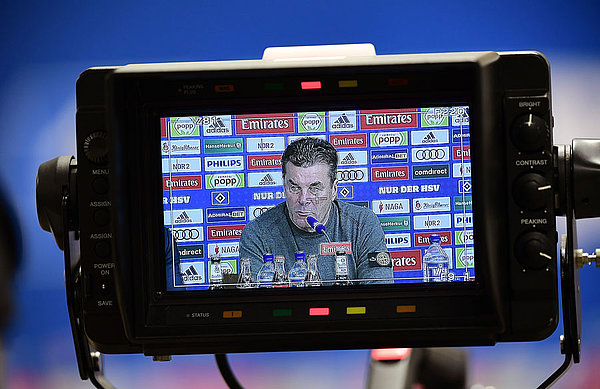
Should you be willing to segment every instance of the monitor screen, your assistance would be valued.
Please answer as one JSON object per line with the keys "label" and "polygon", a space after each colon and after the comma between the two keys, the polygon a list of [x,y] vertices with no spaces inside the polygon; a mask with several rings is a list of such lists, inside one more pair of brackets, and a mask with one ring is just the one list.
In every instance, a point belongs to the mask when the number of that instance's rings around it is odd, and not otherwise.
{"label": "monitor screen", "polygon": [[[460,106],[365,110],[287,112],[220,115],[172,116],[161,118],[161,129],[166,283],[169,291],[372,284],[471,282],[475,280],[469,118],[469,106]],[[286,175],[282,176],[282,155],[291,143],[306,137],[323,139],[337,151],[337,171],[319,155],[323,143],[305,142],[316,147],[290,149],[286,164]],[[296,166],[303,157],[310,162]]]}

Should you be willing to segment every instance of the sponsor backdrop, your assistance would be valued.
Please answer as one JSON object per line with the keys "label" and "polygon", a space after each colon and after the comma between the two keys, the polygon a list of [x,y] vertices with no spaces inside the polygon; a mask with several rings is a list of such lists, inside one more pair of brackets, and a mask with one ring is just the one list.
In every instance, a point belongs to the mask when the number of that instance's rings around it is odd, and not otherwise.
{"label": "sponsor backdrop", "polygon": [[[189,289],[206,289],[209,281],[206,277],[210,254],[237,258],[222,262],[223,272],[237,272],[235,265],[239,259],[239,239],[246,222],[254,219],[271,207],[285,200],[281,172],[281,154],[285,146],[300,136],[322,136],[340,151],[338,169],[338,199],[370,208],[379,217],[393,261],[394,282],[421,282],[423,278],[423,259],[431,234],[440,234],[449,259],[449,274],[442,279],[452,281],[468,281],[474,279],[469,114],[468,106],[449,107],[283,113],[270,114],[170,117],[161,119],[164,221],[171,230],[181,254],[182,284],[173,286]],[[197,255],[187,256],[188,244],[197,249]],[[204,246],[208,246],[208,255],[204,256]]]}
{"label": "sponsor backdrop", "polygon": [[[91,388],[78,378],[65,301],[62,257],[51,235],[39,229],[35,208],[35,176],[39,164],[56,156],[75,153],[75,80],[86,67],[141,62],[239,59],[258,59],[266,46],[373,42],[380,54],[477,50],[539,50],[548,56],[552,67],[556,143],[569,143],[572,137],[599,137],[597,111],[600,93],[600,4],[590,1],[466,2],[314,1],[295,3],[259,1],[195,2],[47,2],[35,1],[7,2],[2,7],[3,22],[0,26],[0,113],[3,121],[0,127],[0,179],[19,218],[25,243],[22,262],[13,286],[15,306],[11,324],[4,330],[4,354],[0,386],[11,389]],[[367,350],[231,355],[232,366],[245,388],[363,388],[369,355]],[[255,136],[235,131],[231,137],[218,132],[234,125],[225,117],[215,121],[214,133],[199,142],[172,142],[172,153],[203,150],[202,163],[189,162],[193,171],[175,174],[188,176],[170,201],[184,205],[187,193],[219,184],[205,176],[226,174],[247,186],[257,178],[249,173],[278,172],[276,152],[247,152],[248,147],[259,149],[260,138],[278,135]],[[469,386],[477,383],[502,388],[533,388],[562,363],[559,347],[560,328],[546,341],[522,344],[504,344],[493,347],[471,348]],[[174,357],[172,363],[155,363],[143,356],[106,356],[106,374],[118,388],[225,387],[211,355]],[[597,367],[600,363],[600,305],[595,297],[600,291],[597,269],[582,269],[583,342],[582,363],[573,367],[555,388],[598,388]],[[277,192],[277,190],[248,188],[208,189],[215,205],[206,206],[202,213],[189,213],[187,219],[202,220],[202,226],[243,225],[254,212],[261,213],[271,200],[263,199],[245,207],[245,220],[222,221],[239,214],[231,199],[236,191]],[[236,259],[231,239],[186,244],[182,258],[205,258],[218,244],[225,260]],[[423,251],[426,240],[419,231],[385,231],[394,250]],[[294,118],[307,124],[285,136],[326,135],[328,128],[316,118],[325,112],[306,112]],[[588,251],[600,246],[600,221],[593,220],[579,224],[580,246]],[[243,147],[244,159],[232,159],[232,164],[244,164],[243,170],[206,170],[206,166],[217,169],[213,157],[236,154]],[[351,153],[357,161],[386,160],[386,154],[377,155],[357,147],[337,147],[343,160]],[[340,130],[328,138],[342,140],[353,131],[343,131],[343,123],[358,123],[358,117],[329,115],[332,121],[340,120]],[[429,214],[417,212],[413,197],[436,198],[439,195],[407,196],[414,217]],[[373,207],[373,202],[396,198],[391,192],[371,199],[363,205]],[[381,215],[395,223],[403,223],[407,214]],[[273,150],[283,150],[289,139],[273,139]],[[443,240],[470,239],[456,234],[442,235]],[[182,224],[180,235],[193,234]],[[448,151],[455,151],[449,131]],[[435,126],[414,130],[430,132]],[[229,138],[227,146],[218,138]]]}

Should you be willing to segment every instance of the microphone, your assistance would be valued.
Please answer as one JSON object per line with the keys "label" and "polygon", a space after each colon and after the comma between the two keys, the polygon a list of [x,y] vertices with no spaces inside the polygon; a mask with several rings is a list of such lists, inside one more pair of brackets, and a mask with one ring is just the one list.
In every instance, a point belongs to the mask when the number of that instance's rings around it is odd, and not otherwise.
{"label": "microphone", "polygon": [[308,216],[306,219],[308,225],[312,228],[318,233],[321,234],[325,234],[326,230],[326,227],[315,218],[312,216]]}

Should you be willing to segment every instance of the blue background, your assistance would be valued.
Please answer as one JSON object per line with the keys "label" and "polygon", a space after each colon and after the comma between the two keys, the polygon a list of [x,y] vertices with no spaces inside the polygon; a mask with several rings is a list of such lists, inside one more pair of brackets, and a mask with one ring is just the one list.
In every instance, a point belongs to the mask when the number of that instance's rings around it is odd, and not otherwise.
{"label": "blue background", "polygon": [[[300,2],[269,1],[103,2],[59,2],[25,1],[3,4],[0,11],[0,146],[0,178],[18,215],[25,241],[23,261],[16,278],[15,295],[17,306],[13,321],[5,335],[5,378],[8,388],[85,388],[91,385],[80,381],[77,373],[64,296],[62,257],[51,236],[38,227],[35,208],[35,174],[40,163],[60,155],[75,154],[75,79],[86,67],[141,62],[240,59],[258,59],[267,46],[372,42],[380,54],[482,50],[542,50],[552,65],[554,115],[556,119],[555,143],[570,143],[571,137],[600,137],[597,115],[600,96],[600,6],[597,1],[467,1],[463,2],[419,1],[306,1]],[[359,388],[364,385],[368,350],[233,355],[230,361],[244,386],[266,388]],[[478,383],[499,388],[535,387],[562,362],[558,342],[559,330],[547,340],[538,343],[510,344],[470,349],[470,384]],[[140,356],[110,356],[106,358],[108,378],[119,387],[224,387],[211,356],[176,357],[172,363],[160,364]],[[556,387],[600,387],[595,369],[600,362],[600,306],[595,297],[599,293],[598,270],[582,269],[583,324],[582,363],[573,367]],[[580,247],[590,251],[600,245],[598,220],[580,222]]]}

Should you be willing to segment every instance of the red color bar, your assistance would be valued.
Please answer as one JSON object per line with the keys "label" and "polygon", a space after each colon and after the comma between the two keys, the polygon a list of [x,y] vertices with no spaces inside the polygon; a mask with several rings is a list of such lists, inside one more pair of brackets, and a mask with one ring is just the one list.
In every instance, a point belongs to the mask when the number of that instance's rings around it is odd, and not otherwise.
{"label": "red color bar", "polygon": [[329,308],[310,308],[309,311],[309,315],[312,316],[328,316],[329,314]]}
{"label": "red color bar", "polygon": [[380,361],[388,360],[401,360],[405,359],[410,355],[411,349],[409,348],[398,348],[394,349],[375,349],[371,350],[371,355],[372,359]]}
{"label": "red color bar", "polygon": [[301,88],[304,89],[321,89],[321,81],[302,81],[301,84]]}

